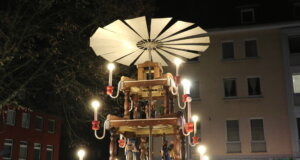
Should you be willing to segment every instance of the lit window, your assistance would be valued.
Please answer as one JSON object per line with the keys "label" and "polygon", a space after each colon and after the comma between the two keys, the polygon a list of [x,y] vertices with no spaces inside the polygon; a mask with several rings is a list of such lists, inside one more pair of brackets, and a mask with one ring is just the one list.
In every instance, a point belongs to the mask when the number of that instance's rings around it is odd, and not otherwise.
{"label": "lit window", "polygon": [[223,57],[221,58],[226,59],[234,59],[234,43],[232,42],[223,42],[222,45],[222,49]]}
{"label": "lit window", "polygon": [[241,151],[241,146],[239,132],[239,121],[237,120],[228,120],[226,121],[227,135],[227,153],[240,153]]}
{"label": "lit window", "polygon": [[263,119],[253,119],[249,122],[251,122],[251,146],[252,152],[266,152],[266,144],[265,140],[264,133]]}
{"label": "lit window", "polygon": [[14,126],[15,124],[15,118],[16,114],[15,110],[10,110],[10,108],[7,112],[6,124],[9,125],[10,125]]}
{"label": "lit window", "polygon": [[244,24],[254,23],[255,21],[255,15],[254,10],[253,8],[249,8],[247,9],[241,9],[241,23]]}
{"label": "lit window", "polygon": [[191,85],[190,92],[190,96],[193,98],[197,99],[198,98],[199,99],[200,98],[199,85],[199,81],[193,81]]}
{"label": "lit window", "polygon": [[13,141],[12,139],[4,139],[4,142],[3,155],[2,154],[3,159],[12,159],[12,155]]}
{"label": "lit window", "polygon": [[294,93],[300,93],[300,74],[298,75],[294,75],[292,76],[293,80],[293,87]]}
{"label": "lit window", "polygon": [[50,133],[54,133],[55,131],[55,120],[48,120],[48,132]]}
{"label": "lit window", "polygon": [[46,160],[53,160],[53,145],[47,145],[46,152]]}
{"label": "lit window", "polygon": [[246,40],[245,43],[245,51],[246,57],[257,57],[257,44],[256,40]]}
{"label": "lit window", "polygon": [[28,113],[22,113],[22,128],[29,128],[30,124],[30,114]]}
{"label": "lit window", "polygon": [[39,116],[36,116],[36,123],[35,121],[36,127],[35,125],[36,129],[37,130],[41,131],[43,128],[43,118]]}
{"label": "lit window", "polygon": [[27,158],[27,142],[25,141],[20,141],[20,149],[19,156],[19,160],[26,160]]}
{"label": "lit window", "polygon": [[41,144],[38,143],[34,143],[34,160],[40,160],[41,150]]}
{"label": "lit window", "polygon": [[250,96],[254,96],[261,95],[261,92],[260,79],[256,77],[257,78],[249,78],[247,79],[248,85],[248,95]]}
{"label": "lit window", "polygon": [[236,79],[234,78],[227,78],[225,79],[224,80],[224,87],[225,97],[235,97],[237,96],[236,85]]}

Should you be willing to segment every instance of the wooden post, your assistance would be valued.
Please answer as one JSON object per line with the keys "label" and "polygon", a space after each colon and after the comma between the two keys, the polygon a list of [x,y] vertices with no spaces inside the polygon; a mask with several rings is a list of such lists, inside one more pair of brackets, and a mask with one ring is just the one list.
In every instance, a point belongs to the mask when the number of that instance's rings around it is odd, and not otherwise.
{"label": "wooden post", "polygon": [[165,92],[164,101],[164,115],[169,113],[169,107],[168,109],[169,105],[169,100],[168,95],[169,97],[168,87],[164,87]]}
{"label": "wooden post", "polygon": [[110,156],[109,160],[114,160],[118,157],[116,155],[117,153],[117,148],[116,139],[117,141],[116,137],[117,139],[116,134],[116,130],[113,128],[110,133],[111,133],[110,140]]}
{"label": "wooden post", "polygon": [[129,119],[130,118],[129,111],[129,95],[130,91],[128,89],[124,91],[124,118]]}
{"label": "wooden post", "polygon": [[138,110],[139,102],[138,101],[139,99],[137,94],[133,96],[134,110],[133,118],[136,119],[140,118],[138,115]]}
{"label": "wooden post", "polygon": [[185,160],[186,158],[185,145],[185,137],[182,133],[182,131],[180,135],[181,141],[181,160]]}
{"label": "wooden post", "polygon": [[172,113],[174,113],[173,98],[173,95],[168,91],[169,100],[168,98],[169,102],[168,103],[169,105],[169,111],[170,115]]}
{"label": "wooden post", "polygon": [[179,128],[176,126],[174,126],[174,131],[175,135],[174,140],[174,146],[175,160],[181,160],[180,147],[180,137]]}

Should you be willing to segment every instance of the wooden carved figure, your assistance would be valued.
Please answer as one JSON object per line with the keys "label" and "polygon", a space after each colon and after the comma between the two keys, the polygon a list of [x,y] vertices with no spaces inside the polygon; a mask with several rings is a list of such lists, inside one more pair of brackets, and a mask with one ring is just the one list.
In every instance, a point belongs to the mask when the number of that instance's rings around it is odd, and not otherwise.
{"label": "wooden carved figure", "polygon": [[139,140],[141,140],[139,148],[140,150],[140,160],[148,160],[148,156],[147,147],[146,137],[141,137],[141,139]]}

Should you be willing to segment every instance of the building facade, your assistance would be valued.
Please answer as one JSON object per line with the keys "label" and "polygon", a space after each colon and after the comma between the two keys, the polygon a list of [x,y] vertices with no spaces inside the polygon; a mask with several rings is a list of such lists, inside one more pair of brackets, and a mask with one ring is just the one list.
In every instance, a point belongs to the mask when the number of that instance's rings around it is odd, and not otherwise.
{"label": "building facade", "polygon": [[5,106],[2,110],[2,115],[0,127],[0,148],[1,160],[59,160],[59,151],[61,127],[61,119],[55,116],[50,115],[42,113],[35,112],[27,108],[22,107],[18,106]]}

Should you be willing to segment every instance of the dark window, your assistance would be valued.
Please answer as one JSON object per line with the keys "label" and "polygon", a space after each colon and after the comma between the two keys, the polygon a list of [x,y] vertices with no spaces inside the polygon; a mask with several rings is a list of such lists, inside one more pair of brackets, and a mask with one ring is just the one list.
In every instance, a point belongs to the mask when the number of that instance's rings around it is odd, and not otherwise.
{"label": "dark window", "polygon": [[296,53],[300,53],[300,36],[291,36],[293,37],[289,37],[289,45],[290,53],[292,54]]}
{"label": "dark window", "polygon": [[224,42],[223,41],[222,46],[223,59],[233,59],[234,57],[234,43],[232,42]]}
{"label": "dark window", "polygon": [[227,153],[240,153],[241,151],[241,146],[239,134],[239,121],[237,120],[228,120],[226,121],[227,135],[227,141],[226,145],[227,149]]}
{"label": "dark window", "polygon": [[22,128],[29,128],[30,126],[30,114],[28,113],[22,113]]}
{"label": "dark window", "polygon": [[41,148],[41,144],[37,143],[34,143],[34,160],[40,160]]}
{"label": "dark window", "polygon": [[251,120],[251,141],[252,139],[251,146],[252,152],[266,152],[266,144],[264,135],[264,131],[263,120],[261,119],[255,119]]}
{"label": "dark window", "polygon": [[260,80],[259,78],[248,78],[248,95],[250,96],[261,95],[261,91]]}
{"label": "dark window", "polygon": [[237,96],[236,85],[236,79],[234,78],[226,78],[228,79],[224,79],[224,85],[225,97],[233,97]]}
{"label": "dark window", "polygon": [[257,44],[256,40],[248,40],[246,41],[245,42],[245,49],[246,57],[257,57]]}
{"label": "dark window", "polygon": [[13,140],[11,139],[4,139],[4,146],[3,150],[2,157],[6,159],[11,159],[12,157]]}
{"label": "dark window", "polygon": [[6,123],[8,125],[14,126],[15,124],[15,120],[16,114],[15,110],[10,110],[10,108],[7,112]]}
{"label": "dark window", "polygon": [[36,116],[36,123],[35,121],[36,127],[35,125],[36,129],[36,130],[40,130],[40,132],[43,128],[43,118],[39,116]]}
{"label": "dark window", "polygon": [[294,17],[297,18],[299,18],[300,16],[300,3],[296,3],[294,4],[293,5]]}
{"label": "dark window", "polygon": [[19,160],[26,160],[27,158],[27,142],[26,141],[22,141],[21,140],[20,145]]}
{"label": "dark window", "polygon": [[241,23],[244,24],[254,23],[255,21],[255,16],[254,9],[252,8],[248,9],[241,9]]}
{"label": "dark window", "polygon": [[47,145],[46,152],[46,160],[53,160],[53,145]]}
{"label": "dark window", "polygon": [[228,120],[226,121],[227,133],[227,141],[238,141],[240,140],[239,133],[239,121],[237,120]]}
{"label": "dark window", "polygon": [[200,98],[199,85],[199,81],[193,81],[191,87],[190,91],[190,95],[191,97],[196,99],[199,98]]}
{"label": "dark window", "polygon": [[255,119],[251,120],[251,134],[252,140],[257,141],[265,140],[264,135],[264,131],[263,120],[261,119]]}
{"label": "dark window", "polygon": [[54,133],[55,131],[55,120],[48,120],[48,132],[50,133]]}

